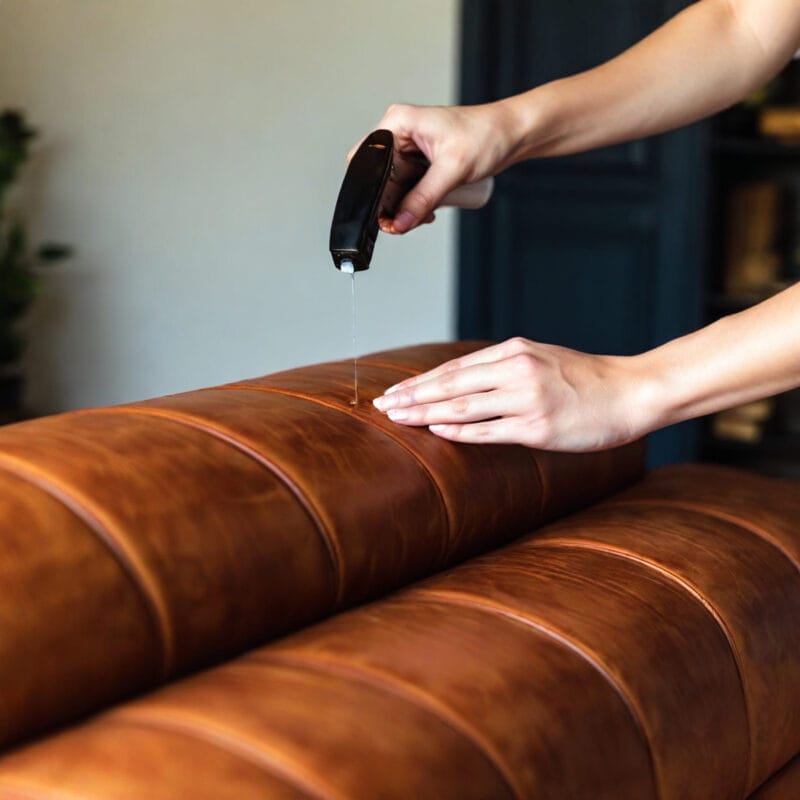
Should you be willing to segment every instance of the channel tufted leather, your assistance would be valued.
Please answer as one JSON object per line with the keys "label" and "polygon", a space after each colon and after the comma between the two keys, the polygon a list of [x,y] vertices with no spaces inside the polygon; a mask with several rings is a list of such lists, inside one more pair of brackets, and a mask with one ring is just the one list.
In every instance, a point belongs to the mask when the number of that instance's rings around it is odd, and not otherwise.
{"label": "channel tufted leather", "polygon": [[[135,798],[534,798],[538,800],[791,800],[800,794],[800,492],[798,484],[700,464],[663,468],[641,478],[642,447],[581,456],[547,454],[519,448],[451,445],[421,430],[393,426],[366,402],[351,408],[351,363],[339,362],[111,409],[69,414],[0,430],[0,730],[6,745],[103,707],[101,714],[0,754],[0,799]],[[401,378],[477,347],[477,342],[411,348],[362,359],[361,390],[366,401]],[[125,697],[170,682],[133,700]]]}
{"label": "channel tufted leather", "polygon": [[[361,404],[352,408],[352,364],[345,362],[297,370],[267,378],[113,408],[74,412],[0,429],[0,743],[6,745],[179,675],[219,661],[351,605],[370,599],[525,533],[566,506],[579,506],[631,481],[641,469],[640,448],[588,457],[557,456],[511,447],[465,448],[442,442],[426,432],[392,425],[369,402],[392,382],[478,345],[456,344],[384,354],[361,362]],[[573,493],[558,471],[570,469],[586,489]]]}

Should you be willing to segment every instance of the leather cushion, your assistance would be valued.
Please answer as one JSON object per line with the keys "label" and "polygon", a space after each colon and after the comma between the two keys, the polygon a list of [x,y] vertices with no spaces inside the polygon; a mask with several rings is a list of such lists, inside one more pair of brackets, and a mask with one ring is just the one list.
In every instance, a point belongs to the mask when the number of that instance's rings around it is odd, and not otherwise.
{"label": "leather cushion", "polygon": [[360,371],[362,403],[351,407],[351,362],[340,362],[119,407],[71,413],[0,428],[0,747],[186,673],[218,662],[357,603],[369,600],[525,533],[555,515],[586,504],[634,481],[642,471],[642,445],[589,455],[545,454],[519,447],[457,446],[423,431],[394,425],[372,408],[371,399],[396,380],[477,347],[477,342],[416,347],[363,359]]}

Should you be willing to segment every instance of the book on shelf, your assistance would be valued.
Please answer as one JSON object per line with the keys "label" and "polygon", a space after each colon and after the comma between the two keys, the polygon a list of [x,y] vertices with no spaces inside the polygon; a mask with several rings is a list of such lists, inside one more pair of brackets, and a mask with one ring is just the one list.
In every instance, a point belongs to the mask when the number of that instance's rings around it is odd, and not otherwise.
{"label": "book on shelf", "polygon": [[761,109],[758,115],[758,131],[763,136],[774,139],[786,144],[800,144],[800,106],[792,105],[788,106],[772,106]]}
{"label": "book on shelf", "polygon": [[774,292],[779,286],[779,278],[783,259],[778,247],[779,229],[785,201],[784,190],[778,183],[766,181],[744,183],[733,187],[727,199],[725,257],[723,279],[723,290],[730,295],[765,295]]}
{"label": "book on shelf", "polygon": [[769,398],[749,403],[717,413],[712,419],[712,431],[715,438],[723,440],[754,444],[758,444],[763,440],[764,430],[767,422],[772,417],[775,405],[773,398]]}

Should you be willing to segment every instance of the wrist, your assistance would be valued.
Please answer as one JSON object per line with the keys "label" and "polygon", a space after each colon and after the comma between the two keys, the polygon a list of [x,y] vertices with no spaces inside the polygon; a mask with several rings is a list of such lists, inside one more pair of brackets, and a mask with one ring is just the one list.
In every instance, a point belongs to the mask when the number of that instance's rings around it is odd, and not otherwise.
{"label": "wrist", "polygon": [[529,91],[500,100],[492,104],[496,113],[498,128],[506,132],[507,142],[507,156],[503,168],[540,155],[546,155],[547,146],[556,136],[557,123],[556,112],[558,106],[550,84],[545,84]]}
{"label": "wrist", "polygon": [[625,410],[633,439],[639,438],[649,433],[678,421],[675,414],[676,409],[670,369],[666,369],[661,348],[657,348],[639,355],[616,358],[624,365],[622,370],[625,388],[622,394],[625,399]]}
{"label": "wrist", "polygon": [[722,352],[735,337],[735,332],[728,330],[729,318],[723,318],[702,329],[678,338],[632,358],[638,386],[637,397],[642,421],[648,432],[715,411],[725,405],[719,385],[718,364],[708,354]]}

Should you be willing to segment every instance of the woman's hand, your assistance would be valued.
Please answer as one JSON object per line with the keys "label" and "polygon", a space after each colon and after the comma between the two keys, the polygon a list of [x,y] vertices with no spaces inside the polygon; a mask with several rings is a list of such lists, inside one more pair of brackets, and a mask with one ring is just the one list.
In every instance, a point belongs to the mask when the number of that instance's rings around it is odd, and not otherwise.
{"label": "woman's hand", "polygon": [[438,436],[454,441],[470,443],[515,443],[538,448],[562,451],[591,451],[605,449],[634,440],[650,430],[652,420],[647,419],[646,384],[638,374],[636,357],[616,357],[591,355],[564,348],[515,338],[470,354],[391,387],[373,403],[394,421],[405,425],[426,426]]}
{"label": "woman's hand", "polygon": [[[421,152],[431,164],[425,175],[403,200],[392,223],[383,228],[392,233],[403,233],[430,219],[432,214],[444,197],[457,187],[495,174],[509,165],[517,141],[516,118],[511,112],[509,104],[501,101],[485,105],[448,107],[401,105],[391,105],[376,127],[393,131],[396,149],[402,153]],[[357,148],[357,144],[348,155],[348,162]]]}
{"label": "woman's hand", "polygon": [[401,204],[393,224],[383,226],[388,232],[403,233],[428,220],[443,198],[457,186],[492,176],[523,159],[567,155],[666,131],[709,115],[730,106],[775,75],[797,49],[800,38],[800,8],[796,0],[705,0],[693,4],[646,38],[617,57],[593,69],[536,87],[516,96],[483,105],[447,107],[391,105],[377,126],[393,131],[400,152],[422,152],[432,164],[427,173]]}

